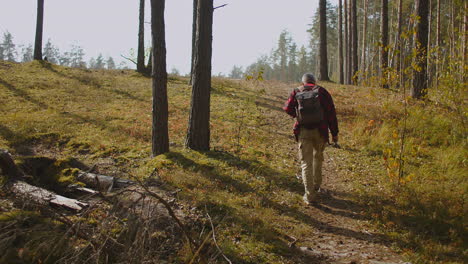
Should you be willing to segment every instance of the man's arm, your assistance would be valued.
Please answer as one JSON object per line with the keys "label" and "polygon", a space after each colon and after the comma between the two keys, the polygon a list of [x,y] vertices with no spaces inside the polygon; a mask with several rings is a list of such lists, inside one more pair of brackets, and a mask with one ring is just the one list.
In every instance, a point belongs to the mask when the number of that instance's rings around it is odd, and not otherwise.
{"label": "man's arm", "polygon": [[295,98],[296,92],[296,90],[293,90],[290,95],[283,108],[286,112],[286,113],[292,117],[296,117],[296,112],[297,102]]}

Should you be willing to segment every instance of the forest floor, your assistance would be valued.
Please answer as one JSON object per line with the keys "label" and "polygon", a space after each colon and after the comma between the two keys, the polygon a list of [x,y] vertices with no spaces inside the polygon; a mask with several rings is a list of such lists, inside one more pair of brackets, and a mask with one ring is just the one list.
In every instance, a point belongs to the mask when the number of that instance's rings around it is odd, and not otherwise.
{"label": "forest floor", "polygon": [[[416,132],[408,137],[408,148],[414,156],[408,159],[404,181],[395,188],[395,154],[399,147],[398,122],[402,116],[401,95],[391,90],[321,83],[333,95],[340,125],[340,149],[327,147],[324,165],[324,192],[318,206],[305,206],[302,200],[303,186],[298,175],[297,147],[292,134],[293,121],[281,109],[291,89],[298,85],[267,81],[214,78],[211,103],[211,150],[206,152],[191,151],[183,147],[186,134],[191,91],[186,77],[170,76],[168,85],[170,152],[151,158],[151,79],[131,71],[74,69],[36,62],[21,64],[2,62],[0,66],[0,148],[7,149],[21,166],[27,159],[54,159],[56,167],[44,178],[30,177],[30,183],[61,191],[56,185],[79,183],[73,173],[76,168],[106,175],[141,181],[171,202],[192,237],[205,247],[195,254],[182,235],[177,225],[147,222],[148,217],[135,217],[134,209],[141,212],[141,206],[134,203],[122,214],[122,206],[110,198],[80,215],[71,217],[66,221],[96,235],[88,239],[74,237],[55,220],[47,222],[52,216],[39,210],[25,208],[11,203],[7,193],[0,192],[0,230],[8,231],[0,234],[0,249],[9,251],[0,263],[10,256],[5,263],[29,263],[24,259],[52,263],[51,252],[44,252],[53,237],[64,246],[52,254],[64,263],[85,263],[89,257],[100,263],[195,263],[226,263],[226,258],[235,263],[366,263],[463,263],[466,256],[466,225],[464,220],[466,187],[466,150],[462,144],[451,144],[443,132],[458,123],[446,119],[451,111],[415,104],[408,127]],[[44,237],[31,238],[31,219],[40,224],[36,229],[55,230]],[[432,111],[434,119],[426,120],[425,115]],[[146,200],[152,196],[140,190]],[[161,230],[148,229],[154,225]],[[96,243],[105,243],[97,249]],[[12,232],[15,236],[3,237]],[[67,236],[69,243],[62,243]]]}

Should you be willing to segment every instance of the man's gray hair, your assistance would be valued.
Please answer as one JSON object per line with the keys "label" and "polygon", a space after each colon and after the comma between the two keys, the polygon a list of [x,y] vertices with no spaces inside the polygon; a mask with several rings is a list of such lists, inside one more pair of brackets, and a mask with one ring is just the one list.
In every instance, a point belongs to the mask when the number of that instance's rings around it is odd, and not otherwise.
{"label": "man's gray hair", "polygon": [[315,76],[311,73],[305,73],[302,78],[302,82],[305,84],[306,83],[311,83],[316,84],[316,80]]}

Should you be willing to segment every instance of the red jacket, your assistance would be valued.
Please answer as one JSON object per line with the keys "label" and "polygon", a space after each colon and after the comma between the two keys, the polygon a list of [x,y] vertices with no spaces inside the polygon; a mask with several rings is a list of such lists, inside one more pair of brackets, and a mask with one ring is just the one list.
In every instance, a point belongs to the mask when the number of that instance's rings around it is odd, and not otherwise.
{"label": "red jacket", "polygon": [[[296,137],[299,135],[301,126],[307,129],[318,128],[323,138],[329,143],[329,135],[328,130],[330,130],[332,136],[337,136],[339,132],[338,125],[335,108],[332,97],[325,88],[319,86],[319,99],[324,111],[324,118],[322,122],[316,125],[308,125],[300,126],[297,121],[294,125],[294,129],[293,130]],[[283,108],[287,114],[295,118],[296,116],[296,108],[298,107],[298,103],[295,97],[298,89],[294,89],[291,93]],[[313,87],[316,84],[309,83],[303,86]]]}

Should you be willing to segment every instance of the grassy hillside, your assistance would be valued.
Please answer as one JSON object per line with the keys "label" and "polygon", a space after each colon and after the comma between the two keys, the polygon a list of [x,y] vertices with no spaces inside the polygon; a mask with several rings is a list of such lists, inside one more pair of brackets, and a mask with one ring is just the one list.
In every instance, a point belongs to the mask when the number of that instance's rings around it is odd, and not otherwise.
{"label": "grassy hillside", "polygon": [[[302,202],[302,184],[294,177],[297,172],[296,149],[291,133],[292,121],[280,110],[290,86],[281,83],[217,79],[213,81],[211,122],[212,126],[212,152],[196,152],[182,148],[187,127],[191,91],[186,79],[177,77],[169,78],[169,96],[171,152],[154,158],[150,158],[151,122],[151,79],[131,71],[102,71],[65,68],[45,63],[16,64],[0,62],[0,148],[6,148],[17,157],[34,155],[66,159],[72,157],[89,166],[97,165],[101,173],[125,177],[149,178],[156,169],[160,178],[174,190],[181,189],[177,197],[190,208],[194,207],[203,212],[208,212],[216,223],[219,246],[234,263],[302,263],[301,257],[289,249],[290,237],[313,237],[317,235]],[[467,257],[466,225],[467,163],[466,132],[457,115],[451,114],[452,110],[429,102],[423,103],[411,102],[408,109],[404,154],[405,168],[400,180],[398,176],[401,130],[405,114],[401,96],[392,91],[377,89],[324,84],[334,97],[339,115],[342,146],[341,150],[327,149],[328,157],[333,158],[335,177],[343,179],[351,196],[367,209],[366,214],[385,231],[394,244],[417,263],[442,262],[462,263]],[[181,261],[191,256],[183,247],[178,254]]]}

